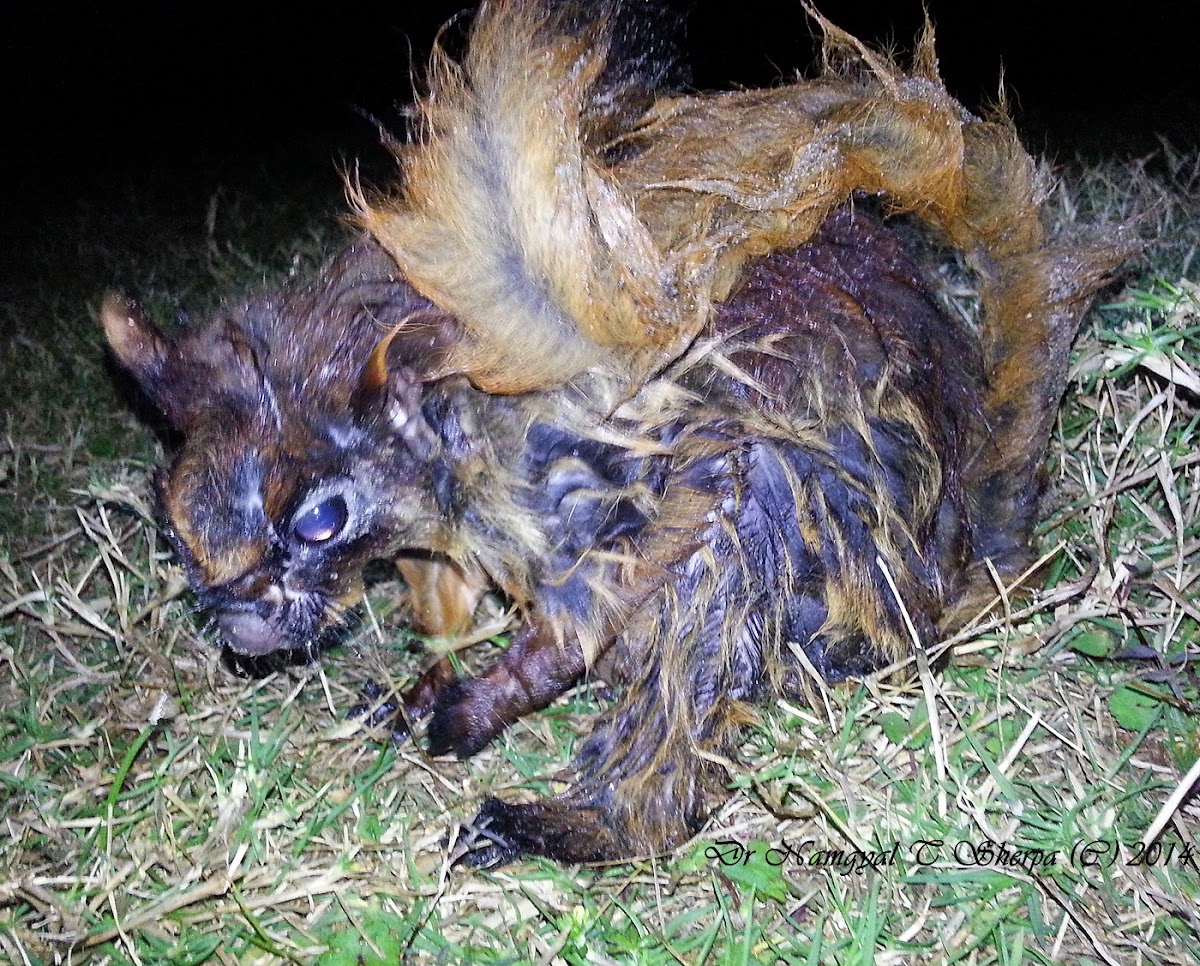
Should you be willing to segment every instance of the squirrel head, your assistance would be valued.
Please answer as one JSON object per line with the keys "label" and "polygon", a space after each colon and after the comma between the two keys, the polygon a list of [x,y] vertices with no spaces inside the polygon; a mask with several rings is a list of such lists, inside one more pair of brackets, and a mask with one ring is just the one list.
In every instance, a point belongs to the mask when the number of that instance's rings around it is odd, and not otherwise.
{"label": "squirrel head", "polygon": [[111,294],[104,301],[100,317],[114,355],[184,438],[182,448],[156,481],[165,531],[185,566],[201,606],[215,613],[222,635],[235,652],[252,656],[295,647],[310,651],[361,597],[364,566],[397,546],[437,549],[442,516],[432,475],[441,443],[422,406],[457,325],[399,278],[391,261],[373,244],[362,240],[325,267],[315,284],[294,287],[223,310],[208,323],[168,339],[131,299]]}

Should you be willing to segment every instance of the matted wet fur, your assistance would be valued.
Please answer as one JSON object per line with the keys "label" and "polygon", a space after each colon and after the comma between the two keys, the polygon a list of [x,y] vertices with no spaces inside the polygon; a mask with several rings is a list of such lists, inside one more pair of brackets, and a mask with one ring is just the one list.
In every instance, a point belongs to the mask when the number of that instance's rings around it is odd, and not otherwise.
{"label": "matted wet fur", "polygon": [[[414,139],[396,149],[401,176],[392,195],[353,194],[362,234],[307,284],[230,306],[207,325],[167,339],[128,300],[110,296],[101,315],[113,351],[186,438],[158,485],[167,532],[230,648],[245,655],[314,647],[361,597],[361,572],[371,558],[396,557],[410,587],[415,622],[431,634],[462,630],[485,591],[503,592],[522,618],[509,650],[480,678],[459,681],[440,661],[404,696],[408,721],[424,723],[430,751],[471,755],[519,716],[547,705],[603,655],[620,693],[580,750],[575,784],[563,795],[524,805],[489,800],[475,824],[469,861],[490,864],[527,851],[572,861],[660,852],[688,838],[724,790],[726,760],[754,701],[802,691],[813,669],[828,682],[867,673],[937,640],[988,598],[1030,563],[1046,445],[1064,386],[1068,348],[1091,297],[1130,249],[1117,238],[1047,239],[1040,216],[1048,181],[1003,119],[978,120],[950,98],[936,74],[931,32],[922,38],[906,72],[813,14],[827,38],[821,76],[773,89],[676,97],[654,89],[669,72],[669,47],[652,40],[648,5],[494,2],[479,12],[463,62],[435,53]],[[889,216],[917,218],[978,275],[982,322],[978,332],[943,311]]]}

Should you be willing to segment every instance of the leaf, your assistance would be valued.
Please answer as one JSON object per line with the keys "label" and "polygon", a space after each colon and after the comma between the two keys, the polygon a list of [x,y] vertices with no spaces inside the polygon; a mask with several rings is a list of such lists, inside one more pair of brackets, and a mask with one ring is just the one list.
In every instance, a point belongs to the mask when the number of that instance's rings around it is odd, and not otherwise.
{"label": "leaf", "polygon": [[1161,706],[1160,701],[1142,690],[1128,685],[1121,685],[1115,689],[1108,702],[1110,710],[1120,725],[1130,731],[1141,731],[1151,726],[1159,713]]}
{"label": "leaf", "polygon": [[1112,632],[1104,628],[1097,627],[1083,632],[1072,638],[1067,644],[1071,649],[1088,657],[1099,659],[1107,658],[1112,653],[1114,640]]}
{"label": "leaf", "polygon": [[783,877],[781,861],[770,861],[769,856],[778,857],[779,853],[768,844],[761,842],[754,842],[747,845],[743,861],[730,865],[722,865],[721,870],[725,877],[748,890],[753,889],[759,894],[781,901],[786,900],[789,894],[787,884]]}

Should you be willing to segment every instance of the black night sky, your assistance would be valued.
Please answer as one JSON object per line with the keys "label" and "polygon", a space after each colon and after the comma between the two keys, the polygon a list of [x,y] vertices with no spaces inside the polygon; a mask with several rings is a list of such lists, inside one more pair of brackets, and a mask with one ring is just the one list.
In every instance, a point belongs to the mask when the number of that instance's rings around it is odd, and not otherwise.
{"label": "black night sky", "polygon": [[[3,131],[8,168],[0,214],[8,226],[84,196],[100,203],[122,185],[177,182],[201,190],[208,184],[235,184],[250,171],[327,171],[332,184],[339,165],[359,157],[370,171],[383,157],[367,113],[402,131],[396,105],[407,100],[412,63],[420,69],[439,24],[463,8],[461,3],[224,0],[9,0],[0,12]],[[1152,152],[1161,133],[1183,148],[1200,142],[1200,55],[1183,21],[1190,11],[1180,2],[1149,0],[1138,4],[1045,0],[986,4],[924,0],[938,30],[941,69],[951,91],[971,109],[995,99],[1002,65],[1011,106],[1028,144],[1036,151],[1066,158],[1077,151],[1128,154]],[[683,42],[697,88],[767,84],[813,63],[813,29],[797,0],[677,0],[680,10],[690,10]],[[922,0],[828,0],[820,5],[826,15],[865,40],[906,49],[920,27]]]}

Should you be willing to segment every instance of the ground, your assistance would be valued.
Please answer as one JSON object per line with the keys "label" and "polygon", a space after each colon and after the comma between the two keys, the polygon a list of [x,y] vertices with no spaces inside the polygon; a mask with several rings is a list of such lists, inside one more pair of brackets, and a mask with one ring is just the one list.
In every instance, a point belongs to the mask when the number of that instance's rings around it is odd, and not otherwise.
{"label": "ground", "polygon": [[[448,867],[455,833],[486,795],[550,790],[604,692],[586,685],[513,729],[471,762],[436,760],[345,718],[368,680],[402,687],[426,657],[406,625],[400,582],[384,569],[375,577],[361,622],[323,660],[256,679],[238,676],[223,658],[154,525],[149,478],[171,440],[104,359],[94,318],[103,289],[116,281],[139,292],[157,318],[208,311],[222,292],[260,286],[311,267],[338,239],[336,178],[311,188],[270,180],[199,197],[140,184],[122,198],[50,212],[23,234],[16,283],[4,287],[4,435],[0,455],[0,949],[14,962],[564,962],[568,963],[1033,962],[1184,963],[1200,959],[1200,850],[1194,764],[1200,751],[1197,580],[1200,575],[1200,292],[1195,254],[1200,158],[1164,150],[1149,159],[1069,166],[1052,208],[1060,222],[1131,222],[1149,247],[1085,321],[1052,458],[1052,486],[1040,535],[1044,564],[999,620],[982,621],[951,641],[955,657],[831,690],[814,707],[769,706],[747,734],[731,797],[694,841],[673,854],[600,869],[522,862],[487,874]],[[485,662],[493,640],[462,656],[468,667]],[[967,314],[974,304],[969,286],[951,293]]]}

